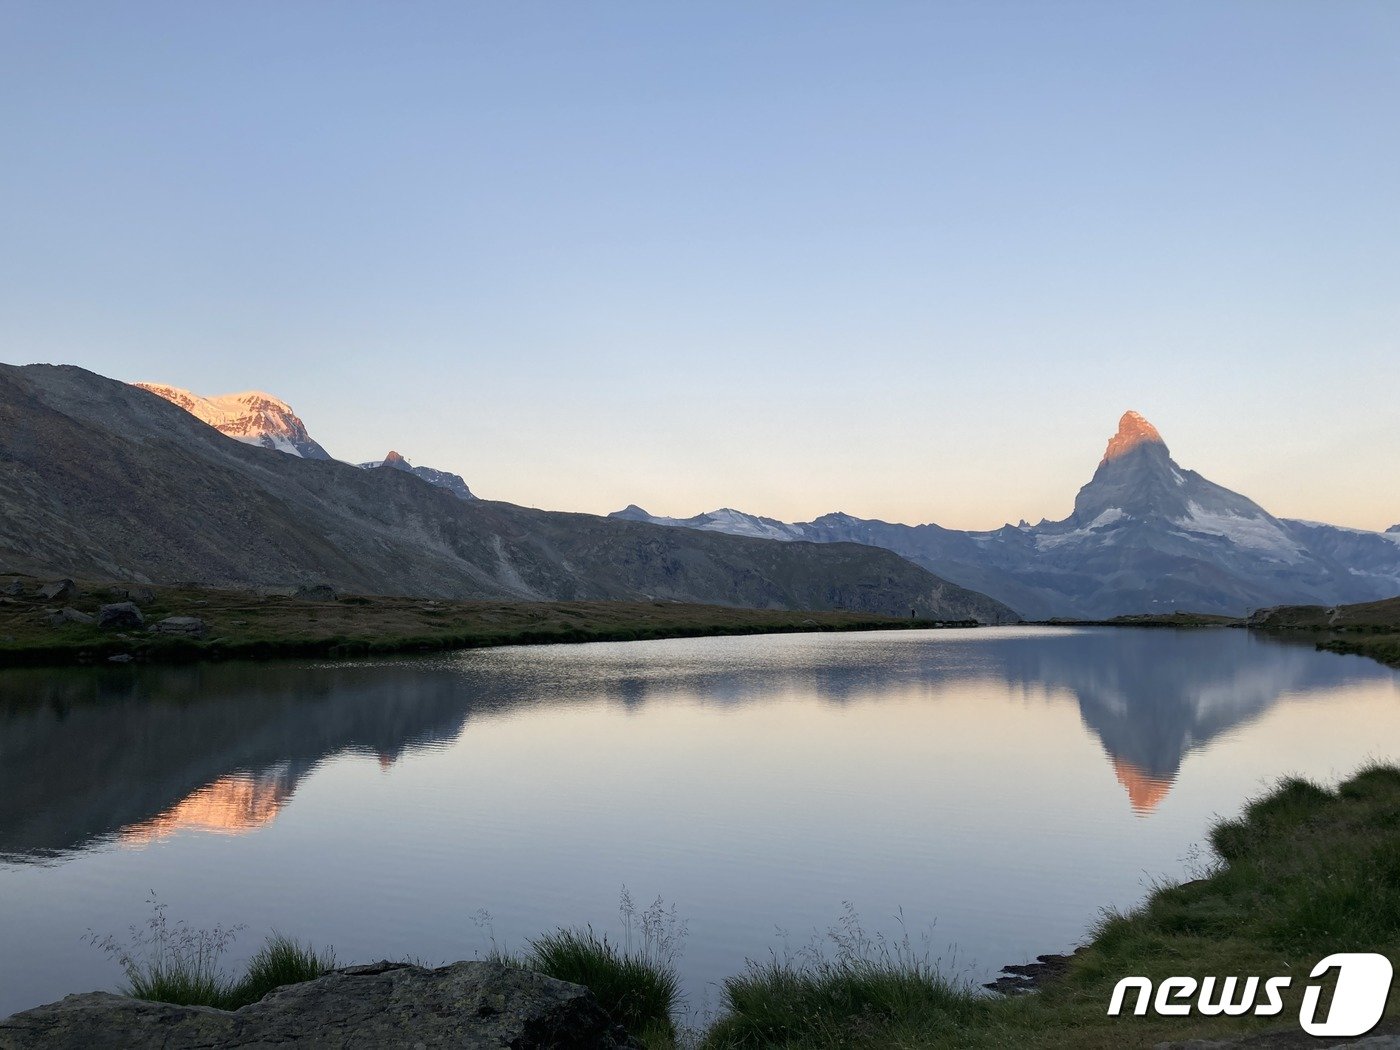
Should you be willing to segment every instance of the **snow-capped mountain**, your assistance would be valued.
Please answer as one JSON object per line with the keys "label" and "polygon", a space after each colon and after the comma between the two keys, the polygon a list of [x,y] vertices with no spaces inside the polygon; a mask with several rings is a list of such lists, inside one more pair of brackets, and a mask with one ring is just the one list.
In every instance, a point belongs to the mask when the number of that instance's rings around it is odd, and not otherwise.
{"label": "snow-capped mountain", "polygon": [[789,524],[728,509],[685,519],[650,516],[633,505],[615,516],[667,525],[814,542],[850,541],[886,547],[960,585],[982,591],[1033,618],[1066,617],[1102,618],[1124,614],[1185,610],[1241,615],[1261,606],[1298,603],[1332,604],[1380,599],[1400,594],[1400,531],[1372,532],[1277,518],[1252,501],[1176,464],[1157,430],[1138,413],[1125,413],[1090,482],[1077,495],[1073,513],[1063,521],[1013,525],[986,532],[951,530],[933,524],[911,526],[830,513],[811,522]]}
{"label": "snow-capped mountain", "polygon": [[466,482],[460,475],[423,466],[414,466],[404,457],[391,449],[383,460],[357,464],[364,469],[374,469],[382,467],[404,471],[422,479],[433,485],[446,489],[459,498],[466,500],[473,500],[477,498],[470,490]]}
{"label": "snow-capped mountain", "polygon": [[684,519],[652,516],[633,503],[623,510],[612,513],[609,517],[720,532],[766,539],[790,540],[802,539],[801,526],[790,525],[777,520],[748,514],[729,508],[725,508]]}
{"label": "snow-capped mountain", "polygon": [[[333,458],[309,434],[305,425],[287,403],[267,393],[256,391],[205,397],[180,388],[163,384],[135,383],[133,385],[157,395],[185,410],[222,433],[238,440],[308,459],[329,460]],[[413,466],[397,452],[391,450],[383,460],[357,464],[366,469],[383,466],[408,472],[429,483],[446,489],[463,500],[476,499],[463,478],[456,474],[427,467]]]}
{"label": "snow-capped mountain", "polygon": [[287,403],[267,393],[255,391],[206,397],[170,385],[147,383],[136,383],[132,385],[153,393],[182,408],[222,433],[238,440],[308,459],[328,460],[332,458],[321,445],[311,438],[304,424]]}

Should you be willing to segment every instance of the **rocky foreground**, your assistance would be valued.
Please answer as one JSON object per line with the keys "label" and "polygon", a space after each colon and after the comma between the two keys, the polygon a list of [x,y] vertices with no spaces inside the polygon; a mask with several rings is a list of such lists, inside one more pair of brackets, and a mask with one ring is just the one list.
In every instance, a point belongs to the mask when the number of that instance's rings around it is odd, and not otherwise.
{"label": "rocky foreground", "polygon": [[497,963],[471,961],[431,969],[391,962],[341,969],[312,981],[280,988],[259,1001],[235,1011],[157,1003],[100,992],[80,994],[0,1020],[0,1050],[92,1050],[156,1046],[169,1050],[270,1047],[291,1044],[312,1049],[396,1046],[584,1050],[630,1047],[626,1033],[613,1025],[589,989]]}

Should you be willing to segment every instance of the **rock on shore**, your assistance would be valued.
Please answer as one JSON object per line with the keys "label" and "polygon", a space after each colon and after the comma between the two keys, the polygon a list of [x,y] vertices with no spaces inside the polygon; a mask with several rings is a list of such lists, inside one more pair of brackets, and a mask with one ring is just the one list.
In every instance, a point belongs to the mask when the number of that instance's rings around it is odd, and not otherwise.
{"label": "rock on shore", "polygon": [[292,1044],[307,1048],[343,1048],[396,1046],[584,1050],[610,1050],[631,1045],[586,988],[494,962],[459,962],[436,969],[387,962],[338,970],[317,980],[278,989],[258,1002],[233,1012],[156,1003],[100,992],[80,994],[0,1020],[0,1050],[101,1050],[156,1045],[168,1050],[220,1047],[263,1048]]}

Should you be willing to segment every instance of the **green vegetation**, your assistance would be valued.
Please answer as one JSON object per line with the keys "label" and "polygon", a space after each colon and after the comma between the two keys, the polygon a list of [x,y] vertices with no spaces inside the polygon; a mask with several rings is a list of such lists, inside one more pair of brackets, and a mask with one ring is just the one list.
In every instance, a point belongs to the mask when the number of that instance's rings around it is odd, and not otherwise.
{"label": "green vegetation", "polygon": [[1400,667],[1400,633],[1395,634],[1354,637],[1330,638],[1318,641],[1318,647],[1332,652],[1365,656],[1392,667]]}
{"label": "green vegetation", "polygon": [[[1067,961],[1064,973],[1035,994],[1013,997],[989,996],[949,981],[923,959],[906,952],[837,952],[836,958],[811,958],[759,966],[725,983],[725,1014],[704,1038],[707,1048],[776,1047],[1145,1047],[1166,1039],[1217,1038],[1262,1030],[1294,1029],[1305,980],[1294,980],[1278,1017],[1108,1017],[1106,1011],[1115,983],[1127,975],[1143,975],[1156,982],[1168,976],[1292,975],[1303,978],[1321,957],[1338,951],[1378,951],[1394,957],[1400,948],[1400,768],[1376,766],[1363,770],[1332,792],[1301,780],[1288,780],[1210,833],[1219,861],[1194,882],[1159,888],[1131,914],[1105,914],[1088,945]],[[1400,1010],[1393,994],[1388,1010]]]}
{"label": "green vegetation", "polygon": [[[687,927],[673,906],[668,909],[660,897],[639,912],[625,886],[620,893],[619,912],[622,923],[622,944],[612,942],[589,927],[582,929],[560,928],[528,942],[528,948],[521,956],[494,949],[492,960],[532,969],[556,979],[589,987],[612,1020],[648,1048],[668,1048],[676,1045],[678,1034],[675,1018],[681,1004],[680,983],[675,964],[682,950]],[[489,929],[490,916],[480,912],[477,923]]]}
{"label": "green vegetation", "polygon": [[124,942],[110,935],[102,938],[89,934],[89,941],[107,953],[121,966],[126,980],[125,994],[135,998],[184,1005],[207,1006],[231,1011],[260,1000],[274,989],[318,978],[337,967],[333,950],[321,951],[274,932],[249,961],[241,978],[230,977],[222,967],[222,957],[242,927],[215,927],[210,930],[193,928],[183,921],[169,922],[164,904],[152,898],[153,915],[144,928],[131,927],[129,940]]}
{"label": "green vegetation", "polygon": [[680,1000],[679,979],[672,965],[644,954],[626,952],[589,930],[560,929],[531,941],[521,964],[554,978],[588,987],[614,1022],[649,1046],[665,1046],[674,1041],[676,1032],[673,1016]]}
{"label": "green vegetation", "polygon": [[328,949],[319,952],[313,947],[274,932],[248,962],[244,976],[230,990],[227,1009],[234,1009],[259,1000],[276,988],[311,980],[337,968],[333,950]]}
{"label": "green vegetation", "polygon": [[1281,638],[1291,638],[1314,643],[1318,649],[1344,654],[1362,655],[1391,666],[1400,667],[1400,597],[1387,600],[1334,607],[1312,606],[1287,606],[1263,610],[1251,617],[1250,626]]}
{"label": "green vegetation", "polygon": [[318,601],[284,595],[195,587],[142,587],[142,612],[148,625],[170,616],[196,617],[208,625],[204,638],[164,637],[145,630],[102,631],[94,624],[71,622],[53,626],[50,612],[67,607],[92,616],[104,604],[124,600],[128,585],[79,583],[77,597],[49,602],[36,597],[38,580],[21,580],[23,594],[0,596],[0,666],[90,663],[116,656],[155,661],[313,656],[336,657],[513,645],[798,632],[897,629],[972,625],[971,620],[948,623],[836,611],[794,611],[749,609],[664,602],[536,602],[458,601],[354,595]]}
{"label": "green vegetation", "polygon": [[1106,619],[1092,620],[1052,618],[1041,623],[1047,626],[1099,626],[1132,627],[1194,628],[1207,627],[1245,627],[1245,619],[1223,615],[1177,611],[1169,613],[1141,614],[1128,614]]}

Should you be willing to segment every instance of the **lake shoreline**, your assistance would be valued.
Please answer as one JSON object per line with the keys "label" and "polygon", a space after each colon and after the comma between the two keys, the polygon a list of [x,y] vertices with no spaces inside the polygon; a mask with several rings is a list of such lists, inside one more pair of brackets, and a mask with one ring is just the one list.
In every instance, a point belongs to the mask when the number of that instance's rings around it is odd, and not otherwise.
{"label": "lake shoreline", "polygon": [[[0,599],[0,668],[307,658],[344,658],[518,646],[778,634],[964,628],[980,626],[977,621],[916,619],[843,611],[764,610],[670,602],[541,602],[457,601],[388,596],[339,595],[322,588],[299,592],[255,592],[191,586],[140,586],[104,583],[74,583],[59,596],[45,597],[38,591],[43,581],[27,581]],[[126,623],[106,629],[100,626],[106,608],[125,606]]]}

